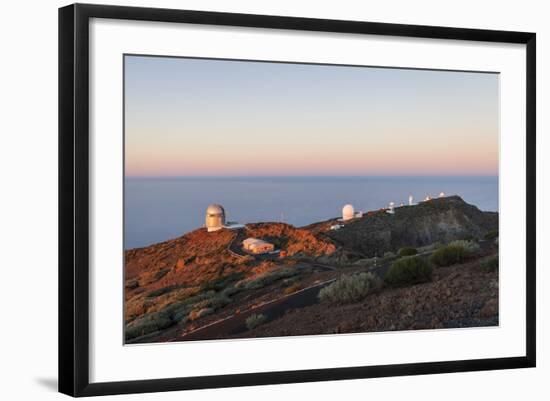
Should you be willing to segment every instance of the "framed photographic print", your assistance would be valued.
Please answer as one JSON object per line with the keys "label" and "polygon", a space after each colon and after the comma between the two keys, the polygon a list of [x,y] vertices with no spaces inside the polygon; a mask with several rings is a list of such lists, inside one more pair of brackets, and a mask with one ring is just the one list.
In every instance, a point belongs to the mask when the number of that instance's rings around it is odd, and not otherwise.
{"label": "framed photographic print", "polygon": [[535,361],[535,34],[531,33],[240,14],[77,4],[59,9],[59,391],[74,396],[83,396],[532,367]]}

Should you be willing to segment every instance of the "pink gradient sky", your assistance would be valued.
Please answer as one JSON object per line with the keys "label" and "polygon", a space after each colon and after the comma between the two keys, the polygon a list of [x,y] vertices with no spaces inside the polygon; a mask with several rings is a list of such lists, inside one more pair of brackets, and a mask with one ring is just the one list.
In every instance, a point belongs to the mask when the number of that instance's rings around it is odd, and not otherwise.
{"label": "pink gradient sky", "polygon": [[326,66],[163,58],[126,57],[125,129],[125,160],[126,176],[360,175],[498,175],[498,74]]}

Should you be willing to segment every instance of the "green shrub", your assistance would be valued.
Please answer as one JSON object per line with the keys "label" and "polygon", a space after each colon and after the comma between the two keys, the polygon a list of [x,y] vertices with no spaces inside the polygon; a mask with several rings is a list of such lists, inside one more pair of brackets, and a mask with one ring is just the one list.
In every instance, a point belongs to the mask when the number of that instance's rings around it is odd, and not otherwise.
{"label": "green shrub", "polygon": [[191,308],[192,307],[184,307],[174,312],[172,316],[172,321],[175,323],[186,323],[189,319],[189,315]]}
{"label": "green shrub", "polygon": [[125,329],[125,336],[126,340],[141,336],[157,331],[164,329],[172,325],[173,321],[167,313],[163,312],[155,312],[157,313],[148,314],[143,317],[137,319],[128,324]]}
{"label": "green shrub", "polygon": [[253,314],[246,319],[246,327],[250,330],[251,330],[259,326],[267,321],[267,317],[265,315],[261,314]]}
{"label": "green shrub", "polygon": [[254,279],[247,281],[241,282],[245,289],[257,289],[262,288],[272,283],[281,279],[291,277],[297,275],[298,271],[296,269],[282,268],[284,269],[275,270],[264,274]]}
{"label": "green shrub", "polygon": [[171,316],[179,311],[184,308],[192,308],[197,304],[201,302],[206,301],[217,296],[214,291],[207,291],[178,300],[172,302],[168,304],[163,305],[163,310]]}
{"label": "green shrub", "polygon": [[412,256],[417,254],[418,253],[416,248],[412,247],[404,247],[400,249],[399,248],[398,255],[399,257]]}
{"label": "green shrub", "polygon": [[422,253],[435,251],[437,249],[443,246],[444,245],[440,242],[437,241],[427,245],[417,248],[418,253]]}
{"label": "green shrub", "polygon": [[[192,320],[211,313],[233,301],[224,293],[216,293],[213,291],[207,291],[178,300],[167,301],[168,303],[159,305],[154,308],[150,308],[144,315],[136,318],[127,324],[125,330],[125,336],[127,340],[157,331],[162,330],[174,324],[190,319]],[[193,311],[193,316],[190,315]]]}
{"label": "green shrub", "polygon": [[396,261],[390,268],[384,277],[384,281],[391,286],[399,286],[415,284],[430,281],[432,277],[433,268],[431,266],[424,258],[417,256],[407,256]]}
{"label": "green shrub", "polygon": [[465,252],[462,246],[451,245],[447,245],[442,247],[438,249],[431,255],[430,260],[433,264],[440,267],[444,266],[448,266],[453,264],[460,263],[464,260]]}
{"label": "green shrub", "polygon": [[344,275],[340,278],[329,285],[321,289],[319,296],[321,302],[340,304],[351,303],[360,301],[366,297],[370,290],[378,286],[378,281],[373,273],[367,273],[363,272],[355,275]]}
{"label": "green shrub", "polygon": [[498,271],[499,265],[499,259],[498,255],[495,255],[483,261],[482,261],[480,265],[482,270],[488,272],[493,272]]}
{"label": "green shrub", "polygon": [[220,291],[240,280],[244,277],[244,273],[238,272],[239,273],[234,273],[219,277],[201,285],[201,291],[207,291],[211,290]]}
{"label": "green shrub", "polygon": [[225,306],[232,302],[232,299],[228,296],[222,293],[220,293],[210,298],[205,300],[200,303],[203,307],[206,307],[216,309],[216,310]]}
{"label": "green shrub", "polygon": [[487,240],[496,239],[499,235],[499,230],[495,229],[496,230],[491,230],[487,232],[484,236],[484,239]]}
{"label": "green shrub", "polygon": [[226,296],[226,297],[230,297],[237,293],[241,291],[241,289],[236,286],[232,285],[234,286],[230,286],[222,290],[220,294]]}
{"label": "green shrub", "polygon": [[449,245],[453,246],[462,247],[466,256],[470,256],[475,254],[479,252],[480,251],[480,247],[478,243],[474,241],[464,240],[455,240],[457,241],[452,241]]}

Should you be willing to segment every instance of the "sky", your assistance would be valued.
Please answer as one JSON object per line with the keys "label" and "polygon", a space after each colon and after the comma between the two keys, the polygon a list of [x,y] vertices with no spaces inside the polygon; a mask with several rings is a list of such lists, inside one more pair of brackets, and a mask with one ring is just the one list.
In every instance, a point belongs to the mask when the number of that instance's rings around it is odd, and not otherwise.
{"label": "sky", "polygon": [[498,175],[499,97],[499,74],[366,67],[362,66],[336,66],[203,59],[130,56],[125,58],[125,173],[127,177],[186,176],[353,176],[388,175]]}

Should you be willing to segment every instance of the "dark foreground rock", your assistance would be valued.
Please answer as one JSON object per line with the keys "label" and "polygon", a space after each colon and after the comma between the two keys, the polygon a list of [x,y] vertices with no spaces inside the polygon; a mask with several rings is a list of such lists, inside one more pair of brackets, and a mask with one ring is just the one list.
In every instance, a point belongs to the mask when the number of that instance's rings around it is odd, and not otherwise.
{"label": "dark foreground rock", "polygon": [[436,269],[432,282],[401,288],[387,288],[377,293],[368,296],[363,302],[349,305],[335,306],[320,304],[289,311],[284,317],[269,322],[264,325],[233,337],[263,337],[386,331],[494,326],[499,324],[498,305],[498,272],[484,272],[477,260],[465,264]]}

